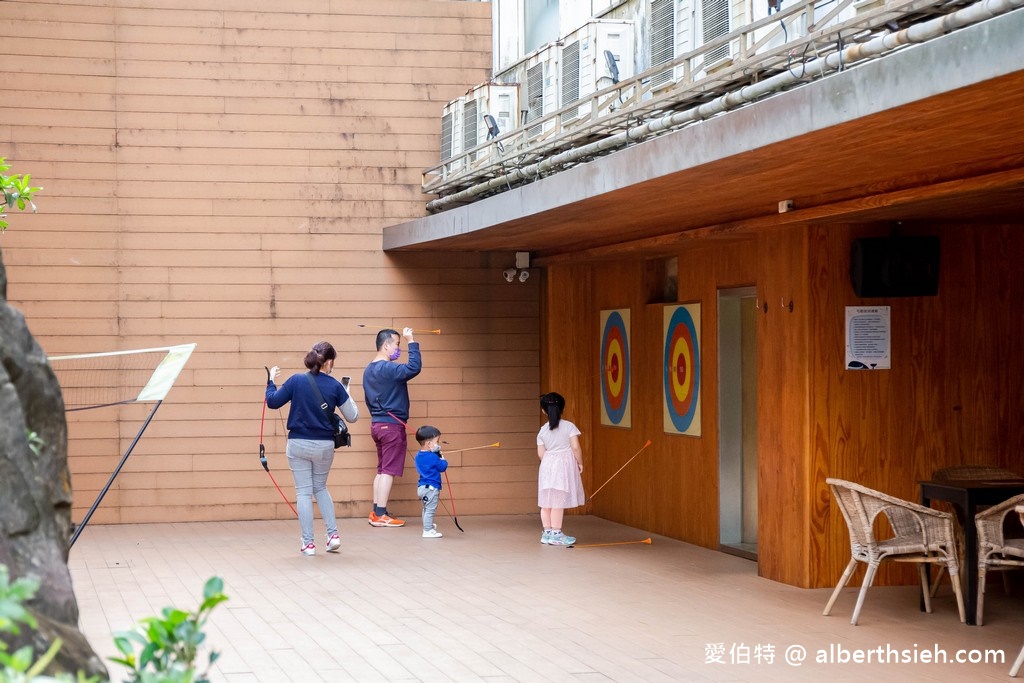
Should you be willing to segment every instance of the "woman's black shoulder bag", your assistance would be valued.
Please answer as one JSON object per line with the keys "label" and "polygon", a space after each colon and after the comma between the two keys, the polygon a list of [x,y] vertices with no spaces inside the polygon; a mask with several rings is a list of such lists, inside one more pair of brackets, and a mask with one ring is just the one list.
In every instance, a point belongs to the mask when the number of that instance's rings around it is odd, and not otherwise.
{"label": "woman's black shoulder bag", "polygon": [[351,446],[351,436],[345,423],[338,414],[330,410],[328,405],[324,399],[320,390],[312,373],[308,372],[306,375],[315,394],[320,403],[321,408],[327,416],[329,421],[334,426],[334,440],[335,448]]}

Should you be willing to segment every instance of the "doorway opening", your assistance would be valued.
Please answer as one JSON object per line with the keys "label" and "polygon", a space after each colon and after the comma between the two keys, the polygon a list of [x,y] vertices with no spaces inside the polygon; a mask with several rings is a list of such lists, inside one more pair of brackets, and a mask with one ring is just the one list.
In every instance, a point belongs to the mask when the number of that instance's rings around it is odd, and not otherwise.
{"label": "doorway opening", "polygon": [[757,561],[758,538],[757,399],[756,332],[756,289],[752,287],[718,290],[719,419],[719,547],[721,551]]}

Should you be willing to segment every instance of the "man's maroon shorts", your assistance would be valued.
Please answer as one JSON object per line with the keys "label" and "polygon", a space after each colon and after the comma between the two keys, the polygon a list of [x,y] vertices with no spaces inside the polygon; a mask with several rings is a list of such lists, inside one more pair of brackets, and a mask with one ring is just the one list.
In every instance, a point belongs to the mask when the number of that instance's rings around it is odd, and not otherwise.
{"label": "man's maroon shorts", "polygon": [[371,435],[377,447],[378,459],[377,473],[399,477],[403,475],[407,448],[407,436],[404,426],[399,424],[382,422],[372,422],[371,427]]}

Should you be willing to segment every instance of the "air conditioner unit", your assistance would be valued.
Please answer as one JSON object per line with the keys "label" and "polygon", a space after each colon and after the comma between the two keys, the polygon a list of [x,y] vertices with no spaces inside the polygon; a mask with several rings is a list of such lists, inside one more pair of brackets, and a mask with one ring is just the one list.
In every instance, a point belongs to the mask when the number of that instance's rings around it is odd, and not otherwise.
{"label": "air conditioner unit", "polygon": [[557,43],[550,43],[532,53],[505,72],[504,77],[497,79],[503,82],[517,82],[523,84],[519,99],[520,126],[527,126],[527,138],[534,138],[555,128],[554,120],[541,124],[530,124],[534,121],[557,109],[559,93],[558,82],[558,63],[560,47]]}
{"label": "air conditioner unit", "polygon": [[[649,35],[648,58],[652,69],[669,62],[679,56],[728,34],[733,26],[737,26],[746,20],[742,13],[745,7],[742,3],[733,8],[729,0],[694,0],[691,10],[676,0],[651,0],[649,13],[646,18]],[[685,79],[699,80],[712,72],[729,66],[738,54],[738,41],[732,41],[710,49],[695,65],[696,69],[692,71],[689,65],[681,65],[654,73],[650,79],[650,87],[655,90],[671,87]]]}
{"label": "air conditioner unit", "polygon": [[567,112],[563,117],[563,123],[578,117],[582,118],[591,115],[590,95],[619,81],[633,76],[635,72],[634,43],[634,23],[629,21],[594,20],[568,35],[563,41],[560,58],[560,107],[565,107],[580,100],[580,106]]}
{"label": "air conditioner unit", "polygon": [[[677,53],[676,0],[650,0],[644,20],[647,34],[646,45],[646,65],[652,70],[673,60]],[[674,83],[676,76],[672,68],[654,72],[649,79],[650,88],[655,89],[665,87]]]}
{"label": "air conditioner unit", "polygon": [[464,113],[465,97],[460,97],[451,101],[442,108],[441,131],[440,162],[446,166],[446,171],[456,170],[462,166],[462,160],[459,156],[463,150],[464,126],[463,120]]}
{"label": "air conditioner unit", "polygon": [[[741,23],[742,19],[735,21],[731,18],[732,11],[729,0],[700,0],[697,4],[699,11],[699,35],[701,39],[700,44],[706,44],[728,34],[733,24]],[[710,72],[731,65],[732,61],[738,54],[738,48],[734,40],[711,49],[704,54],[703,67],[703,72]]]}
{"label": "air conditioner unit", "polygon": [[464,97],[462,123],[462,150],[467,151],[493,137],[485,117],[490,115],[500,134],[504,134],[516,128],[519,120],[519,85],[515,83],[502,83],[486,82],[471,89]]}

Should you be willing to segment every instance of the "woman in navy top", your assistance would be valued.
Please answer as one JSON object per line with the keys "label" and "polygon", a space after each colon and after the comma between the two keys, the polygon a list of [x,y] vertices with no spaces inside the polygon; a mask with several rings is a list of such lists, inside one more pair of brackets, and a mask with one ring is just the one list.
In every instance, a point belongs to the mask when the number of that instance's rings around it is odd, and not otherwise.
{"label": "woman in navy top", "polygon": [[[339,409],[345,420],[351,423],[358,419],[358,408],[345,386],[330,376],[336,357],[336,351],[330,343],[324,341],[316,344],[305,356],[304,363],[309,372],[293,375],[278,389],[274,383],[281,370],[278,366],[271,367],[266,392],[266,405],[275,410],[290,402],[291,406],[287,420],[288,438],[286,451],[296,488],[296,504],[301,530],[301,551],[303,555],[314,555],[312,498],[316,499],[327,532],[326,551],[335,553],[340,546],[333,500],[326,486],[327,478],[334,460],[334,427],[327,414]],[[327,413],[321,406],[321,402],[309,381],[309,376],[314,380],[327,407]]]}

